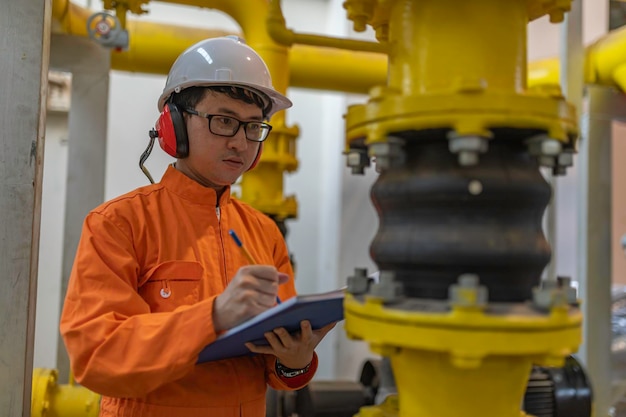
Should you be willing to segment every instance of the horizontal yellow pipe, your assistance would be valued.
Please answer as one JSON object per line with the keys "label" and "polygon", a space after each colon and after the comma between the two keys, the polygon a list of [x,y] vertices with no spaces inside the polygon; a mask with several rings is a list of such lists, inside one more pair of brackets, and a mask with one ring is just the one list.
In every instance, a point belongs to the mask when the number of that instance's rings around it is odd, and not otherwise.
{"label": "horizontal yellow pipe", "polygon": [[[288,58],[291,72],[289,86],[293,87],[366,94],[371,86],[384,84],[386,80],[387,59],[386,55],[363,52],[353,52],[330,48],[313,47],[304,45],[296,45],[291,50]],[[207,37],[208,30],[200,32],[185,28],[181,29],[155,24],[158,28],[158,35],[152,35],[145,22],[141,22],[141,27],[134,31],[135,22],[129,21],[129,30],[133,31],[131,37],[131,46],[128,51],[111,53],[111,67],[116,70],[157,74],[167,74],[170,67],[176,58],[187,46]],[[218,31],[213,31],[214,36],[221,36]],[[135,47],[138,43],[142,47]],[[181,36],[185,41],[181,41]]]}
{"label": "horizontal yellow pipe", "polygon": [[560,63],[558,58],[548,58],[530,62],[528,65],[528,88],[532,88],[544,86],[560,86]]}
{"label": "horizontal yellow pipe", "polygon": [[216,9],[226,14],[236,21],[241,28],[246,40],[248,44],[255,45],[255,49],[266,46],[276,45],[270,39],[265,26],[265,17],[267,16],[269,4],[267,0],[247,0],[243,1],[223,0],[161,0],[159,1],[173,4],[190,6],[208,9]]}
{"label": "horizontal yellow pipe", "polygon": [[267,30],[273,40],[281,45],[290,46],[295,44],[328,47],[354,51],[375,52],[379,53],[387,51],[385,45],[377,42],[332,37],[326,36],[297,33],[287,27],[280,4],[280,0],[270,0],[269,10],[266,20]]}
{"label": "horizontal yellow pipe", "polygon": [[301,45],[294,45],[290,51],[289,63],[291,71],[289,86],[296,87],[364,94],[368,93],[370,88],[376,85],[385,85],[387,78],[387,55],[383,54],[342,50],[333,48],[326,48]]}
{"label": "horizontal yellow pipe", "polygon": [[610,85],[617,86],[622,91],[626,92],[626,26],[622,27],[612,31],[588,47],[585,72],[587,81],[595,84]]}
{"label": "horizontal yellow pipe", "polygon": [[207,38],[229,35],[234,33],[220,30],[199,29],[173,25],[167,25],[151,22],[127,19],[127,29],[129,33],[129,48],[125,51],[111,51],[111,69],[133,72],[160,74],[167,74],[174,61],[187,47]]}

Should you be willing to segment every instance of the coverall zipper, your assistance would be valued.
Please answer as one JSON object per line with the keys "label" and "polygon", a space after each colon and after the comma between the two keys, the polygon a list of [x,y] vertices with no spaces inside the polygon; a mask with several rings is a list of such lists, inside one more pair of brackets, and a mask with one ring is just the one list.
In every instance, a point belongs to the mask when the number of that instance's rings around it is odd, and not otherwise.
{"label": "coverall zipper", "polygon": [[224,244],[224,240],[221,227],[221,212],[220,207],[218,204],[216,207],[216,214],[218,222],[218,228],[220,239],[222,255],[223,270],[222,281],[223,279],[224,289],[228,285],[228,281],[226,263],[226,258]]}

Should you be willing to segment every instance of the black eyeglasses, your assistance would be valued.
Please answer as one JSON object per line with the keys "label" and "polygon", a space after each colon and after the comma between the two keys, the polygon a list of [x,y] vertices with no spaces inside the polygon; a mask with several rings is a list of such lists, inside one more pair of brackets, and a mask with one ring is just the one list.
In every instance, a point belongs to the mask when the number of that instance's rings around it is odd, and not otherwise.
{"label": "black eyeglasses", "polygon": [[266,123],[253,121],[244,122],[230,116],[220,115],[212,115],[192,109],[186,107],[185,111],[190,114],[202,117],[208,119],[208,123],[209,131],[216,135],[227,137],[232,137],[236,135],[242,125],[243,126],[246,139],[255,142],[263,142],[268,136],[272,128],[272,126]]}

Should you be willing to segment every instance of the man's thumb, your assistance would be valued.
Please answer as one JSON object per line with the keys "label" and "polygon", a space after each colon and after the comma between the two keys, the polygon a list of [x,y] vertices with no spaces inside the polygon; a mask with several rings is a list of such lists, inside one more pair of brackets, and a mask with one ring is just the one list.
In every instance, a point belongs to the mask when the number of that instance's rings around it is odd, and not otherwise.
{"label": "man's thumb", "polygon": [[290,276],[287,274],[280,272],[278,272],[279,284],[283,284],[289,281],[290,280]]}

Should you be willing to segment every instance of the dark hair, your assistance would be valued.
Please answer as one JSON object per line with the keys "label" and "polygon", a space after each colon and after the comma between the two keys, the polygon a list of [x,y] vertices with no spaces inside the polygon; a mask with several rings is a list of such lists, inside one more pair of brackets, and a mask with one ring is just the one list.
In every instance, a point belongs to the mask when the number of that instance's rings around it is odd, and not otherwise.
{"label": "dark hair", "polygon": [[195,86],[184,89],[179,93],[175,93],[170,97],[169,101],[176,105],[181,109],[188,108],[194,108],[205,96],[208,91],[212,91],[225,94],[231,98],[242,101],[249,104],[255,104],[261,109],[265,118],[270,109],[271,103],[270,99],[265,96],[265,101],[261,94],[245,88],[236,86],[219,85],[217,86],[209,86],[205,87],[199,86]]}

